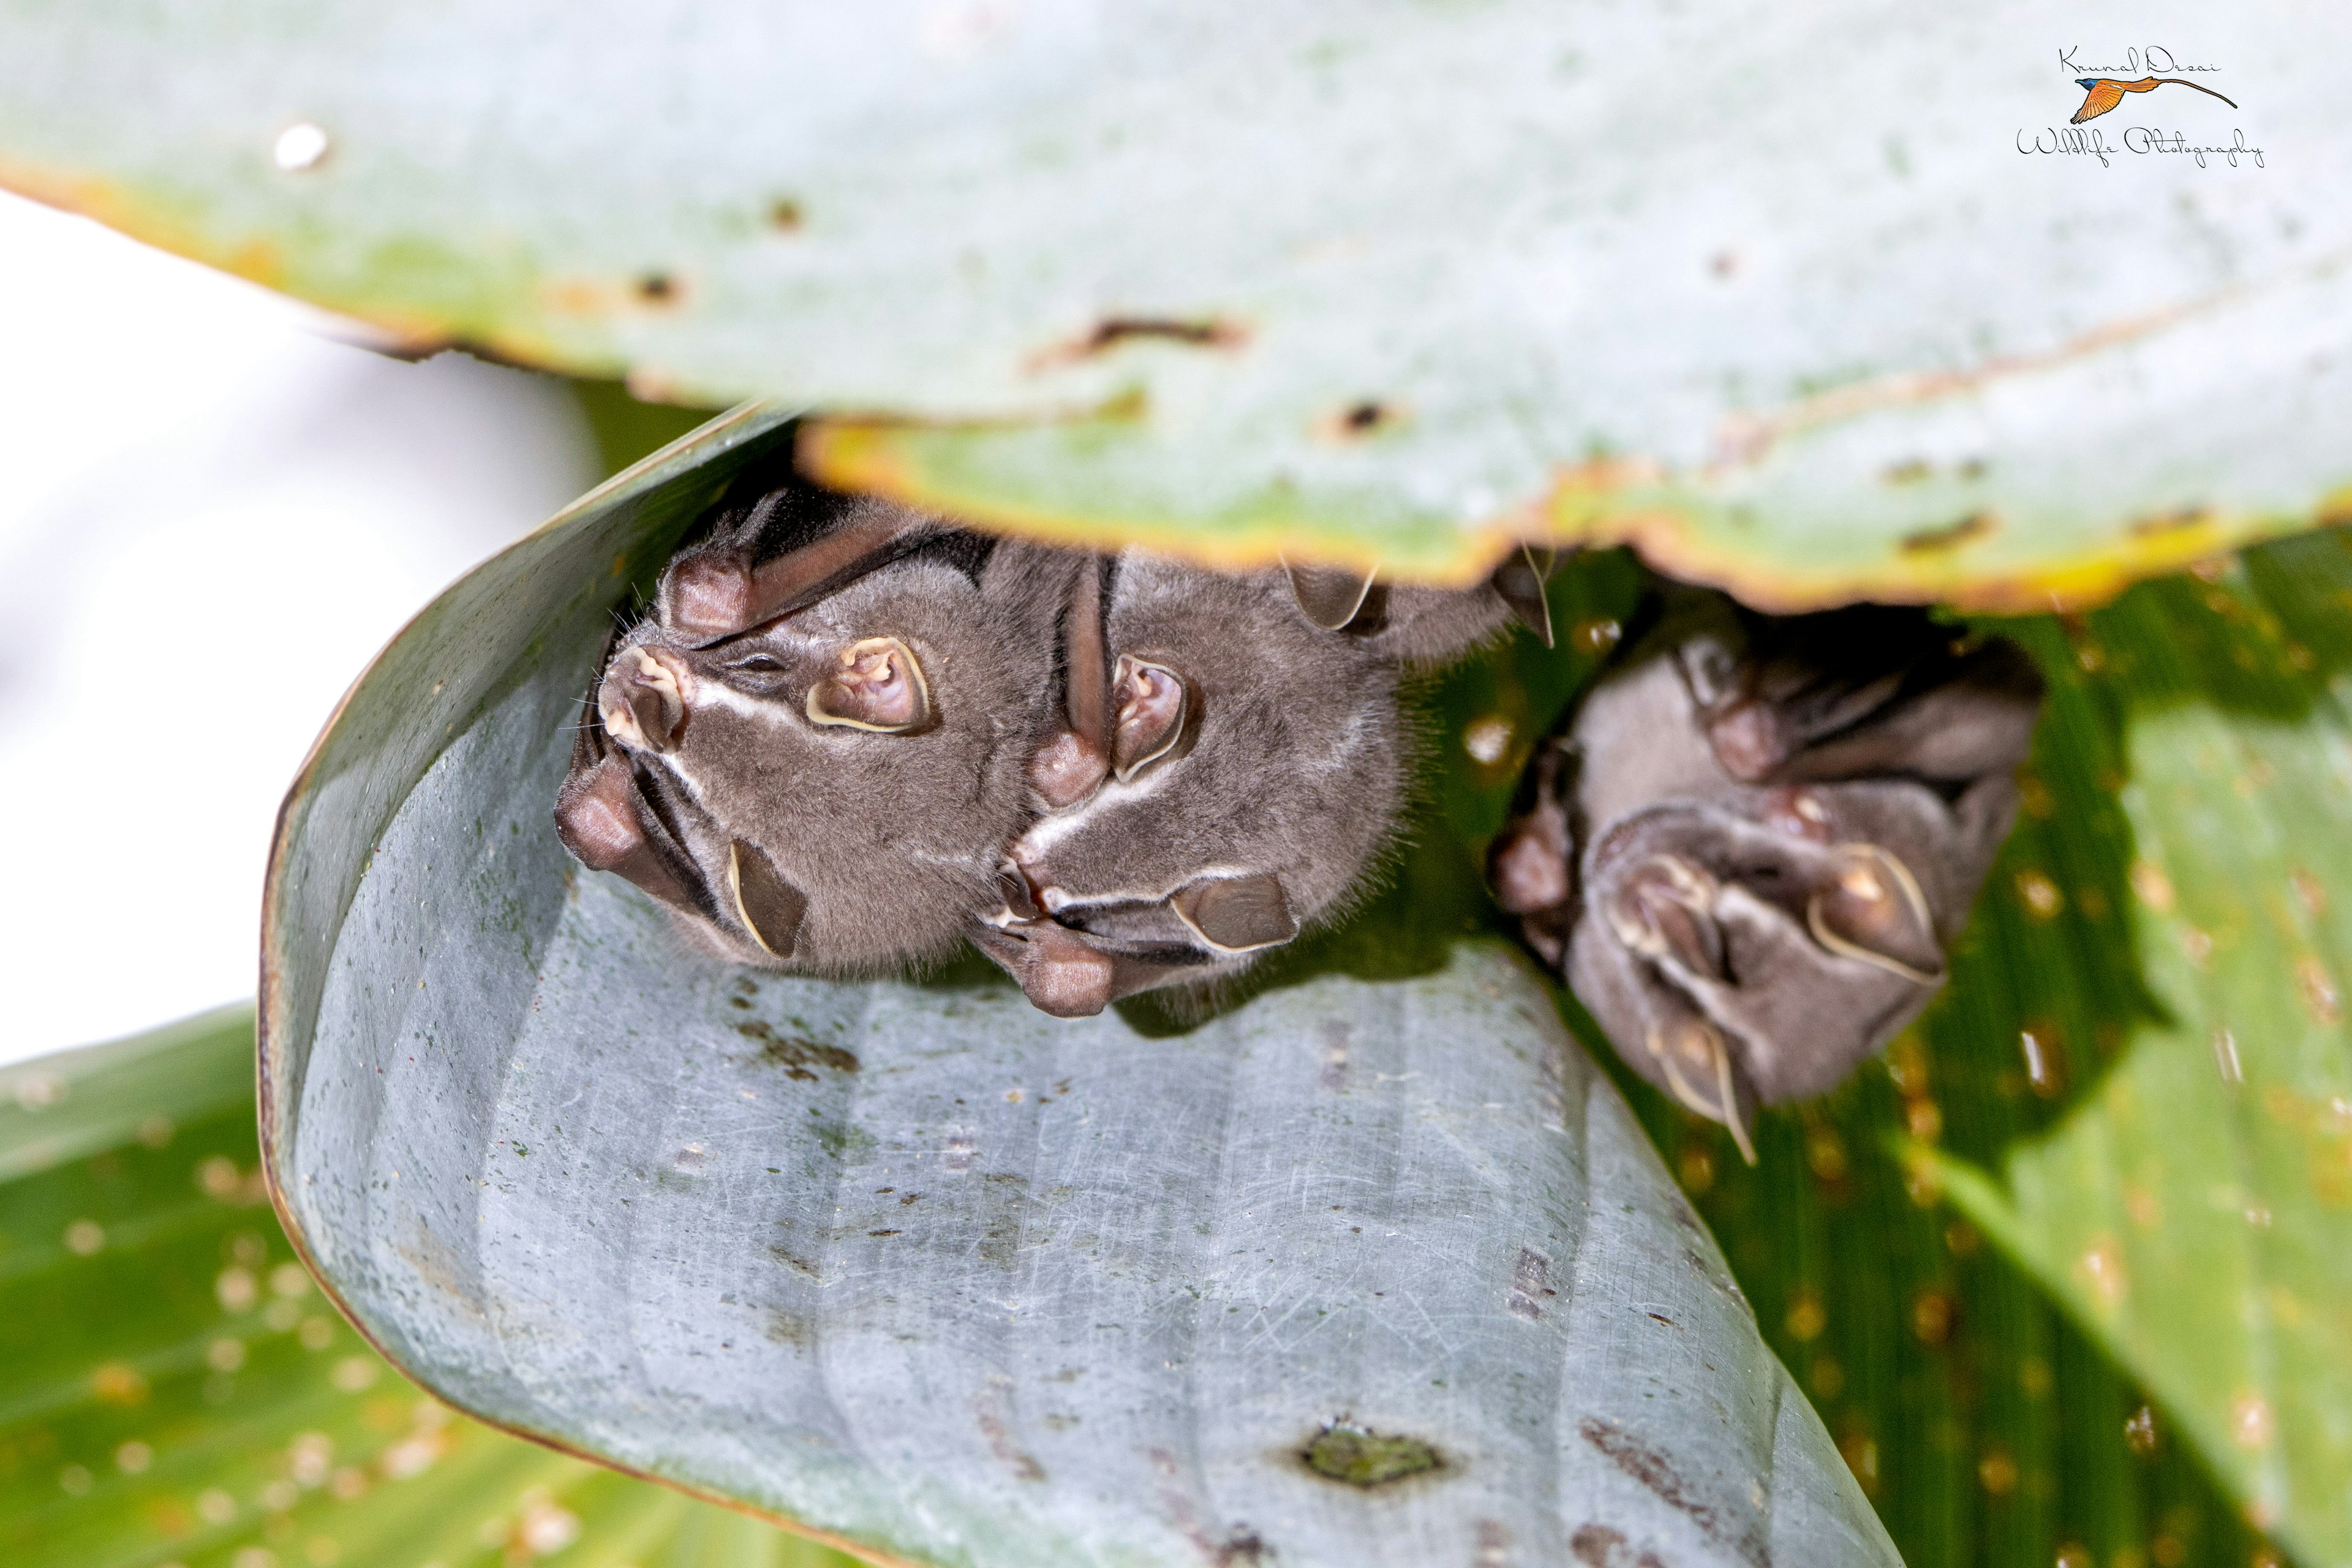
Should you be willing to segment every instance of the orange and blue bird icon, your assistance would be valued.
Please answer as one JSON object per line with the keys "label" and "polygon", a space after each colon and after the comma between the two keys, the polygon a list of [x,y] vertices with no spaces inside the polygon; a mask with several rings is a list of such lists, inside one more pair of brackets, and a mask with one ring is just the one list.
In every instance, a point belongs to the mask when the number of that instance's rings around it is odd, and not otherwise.
{"label": "orange and blue bird icon", "polygon": [[2101,78],[2077,79],[2076,85],[2086,90],[2086,99],[2070,120],[2071,124],[2079,124],[2109,112],[2119,105],[2126,93],[2146,93],[2163,84],[2185,85],[2215,97],[2235,109],[2234,101],[2214,90],[2185,79],[2151,77],[2127,81]]}

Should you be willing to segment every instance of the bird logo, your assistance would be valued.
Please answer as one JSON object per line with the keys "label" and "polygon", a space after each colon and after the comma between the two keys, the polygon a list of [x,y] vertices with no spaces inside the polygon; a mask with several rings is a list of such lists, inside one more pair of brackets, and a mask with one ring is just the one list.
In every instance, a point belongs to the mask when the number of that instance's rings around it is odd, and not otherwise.
{"label": "bird logo", "polygon": [[2167,83],[2188,86],[2219,99],[2235,110],[2235,103],[2218,92],[2185,79],[2149,76],[2132,82],[2105,78],[2077,79],[2076,85],[2087,90],[2085,99],[2069,122],[2078,125],[2108,112],[2120,105],[2126,93],[2145,93]]}

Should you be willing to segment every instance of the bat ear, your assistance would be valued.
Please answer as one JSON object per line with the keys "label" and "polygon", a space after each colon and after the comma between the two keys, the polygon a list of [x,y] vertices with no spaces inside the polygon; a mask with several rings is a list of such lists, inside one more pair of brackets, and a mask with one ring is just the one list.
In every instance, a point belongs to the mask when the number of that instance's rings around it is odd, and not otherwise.
{"label": "bat ear", "polygon": [[1171,894],[1169,904],[1188,927],[1220,952],[1241,953],[1286,943],[1298,936],[1300,925],[1288,909],[1282,884],[1274,873],[1258,873],[1239,877],[1197,879]]}
{"label": "bat ear", "polygon": [[1695,1015],[1685,1015],[1666,1024],[1651,1026],[1643,1038],[1643,1047],[1675,1097],[1694,1112],[1723,1124],[1731,1133],[1747,1163],[1755,1165],[1759,1159],[1746,1127],[1755,1101],[1721,1029]]}
{"label": "bat ear", "polygon": [[1515,616],[1549,648],[1556,646],[1548,599],[1546,583],[1557,564],[1557,551],[1549,547],[1538,548],[1523,544],[1494,571],[1489,582]]}
{"label": "bat ear", "polygon": [[741,838],[730,842],[726,879],[736,914],[764,951],[778,958],[791,957],[806,907],[805,896],[782,877],[764,851]]}
{"label": "bat ear", "polygon": [[1927,900],[1909,867],[1892,851],[1873,843],[1846,843],[1832,849],[1833,876],[1810,896],[1806,908],[1807,927],[1815,941],[1830,952],[1870,964],[1927,987],[1939,984],[1944,977],[1944,958]]}
{"label": "bat ear", "polygon": [[1154,763],[1180,756],[1189,750],[1196,731],[1197,699],[1182,678],[1168,667],[1123,654],[1118,660],[1112,695],[1116,710],[1111,758],[1115,776],[1123,784]]}
{"label": "bat ear", "polygon": [[646,831],[642,800],[626,757],[610,753],[590,768],[573,773],[560,791],[554,814],[559,836],[568,851],[592,869],[614,872],[660,900],[692,914],[702,914],[702,904]]}
{"label": "bat ear", "polygon": [[1091,795],[1110,771],[1111,688],[1107,668],[1102,578],[1108,564],[1103,557],[1083,557],[1071,582],[1061,619],[1065,723],[1029,761],[1027,780],[1050,808],[1060,811]]}
{"label": "bat ear", "polygon": [[972,934],[976,945],[1016,980],[1031,1005],[1054,1016],[1070,1018],[1097,1016],[1114,998],[1115,963],[1111,957],[1095,949],[1081,934],[1043,921],[978,926]]}
{"label": "bat ear", "polygon": [[929,728],[933,715],[927,681],[919,661],[903,643],[893,637],[868,637],[850,645],[840,653],[840,668],[810,688],[805,700],[805,712],[813,723],[896,734],[914,732]]}
{"label": "bat ear", "polygon": [[1295,564],[1285,560],[1284,563],[1294,599],[1308,622],[1328,632],[1347,629],[1367,613],[1378,574],[1342,568]]}

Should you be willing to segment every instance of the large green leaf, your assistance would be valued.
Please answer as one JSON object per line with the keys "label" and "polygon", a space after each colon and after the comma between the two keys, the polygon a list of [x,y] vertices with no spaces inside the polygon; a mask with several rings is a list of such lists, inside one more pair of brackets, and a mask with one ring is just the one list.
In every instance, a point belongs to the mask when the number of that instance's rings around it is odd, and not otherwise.
{"label": "large green leaf", "polygon": [[341,1322],[297,1261],[268,1205],[254,1140],[251,1013],[239,1009],[135,1040],[53,1057],[0,1073],[0,1559],[17,1568],[507,1568],[543,1560],[561,1568],[847,1568],[849,1560],[743,1516],[484,1428],[409,1385]]}
{"label": "large green leaf", "polygon": [[[2066,35],[2028,0],[1932,11],[1894,0],[1703,10],[1543,1],[892,6],[252,0],[234,6],[7,0],[0,5],[0,181],[342,311],[691,402],[750,395],[879,417],[816,432],[808,455],[821,473],[1017,527],[1150,539],[1219,559],[1264,561],[1283,546],[1464,577],[1517,532],[1636,542],[1655,561],[1781,605],[1863,595],[2038,607],[2328,515],[2352,480],[2352,297],[2339,278],[2352,240],[2352,151],[2332,76],[2352,22],[2287,0],[2238,5],[2179,62],[2236,103],[2167,86],[2080,130],[2109,153],[2037,153],[2084,99],[2076,78],[2124,70],[2123,47]],[[2241,153],[2133,152],[2153,129]]]}
{"label": "large green leaf", "polygon": [[611,879],[579,874],[555,841],[548,813],[613,606],[731,473],[788,434],[745,415],[657,456],[458,584],[399,637],[355,688],[288,800],[265,917],[264,1122],[269,1172],[299,1244],[370,1336],[424,1383],[482,1416],[907,1559],[940,1563],[1408,1563],[1456,1559],[1885,1563],[1893,1552],[1813,1413],[1762,1344],[1746,1303],[1617,1094],[1566,1035],[1546,987],[1498,944],[1449,942],[1441,900],[1299,952],[1253,997],[1190,1029],[1145,1006],[1076,1023],[1045,1018],[983,963],[921,983],[844,984],[752,974],[684,952],[660,910]]}
{"label": "large green leaf", "polygon": [[[2090,1082],[2063,1121],[1998,1159],[1999,1183],[1971,1163],[1935,1163],[1954,1200],[2039,1277],[2147,1385],[2247,1507],[2314,1564],[2352,1563],[2352,1054],[2341,992],[2352,966],[2340,906],[2352,889],[2352,728],[2339,683],[2352,665],[2352,558],[2329,537],[2256,552],[2225,573],[2145,586],[2074,628],[2071,643],[2051,629],[2041,639],[2062,684],[2048,751],[2072,759],[2084,785],[2116,792],[2120,808],[2063,863],[2018,868],[1994,918],[1983,978],[1999,963],[2032,1004],[2017,1025]],[[2053,945],[2050,919],[2068,901],[2090,906],[2094,942]]]}

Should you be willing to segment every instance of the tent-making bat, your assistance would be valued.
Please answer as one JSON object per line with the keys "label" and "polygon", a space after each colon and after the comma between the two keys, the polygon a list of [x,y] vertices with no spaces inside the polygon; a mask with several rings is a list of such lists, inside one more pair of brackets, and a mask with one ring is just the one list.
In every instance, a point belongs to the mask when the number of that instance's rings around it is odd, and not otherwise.
{"label": "tent-making bat", "polygon": [[976,913],[994,904],[1003,848],[1030,813],[1024,769],[1051,720],[1053,630],[1076,560],[1060,552],[974,534],[887,502],[844,498],[792,483],[738,487],[707,538],[667,564],[651,613],[617,639],[602,672],[555,814],[563,843],[587,866],[616,872],[676,910],[702,945],[729,959],[824,973],[870,973],[952,952]]}
{"label": "tent-making bat", "polygon": [[1532,764],[1517,815],[1496,843],[1489,867],[1496,894],[1538,952],[1558,968],[1633,1068],[1698,1113],[1726,1123],[1752,1160],[1746,1125],[1753,1106],[1823,1092],[1919,1013],[1944,979],[1945,959],[2015,813],[2014,767],[2027,755],[2042,686],[2029,658],[2007,640],[1968,637],[1915,610],[1864,607],[1781,619],[1751,614],[1716,595],[1687,593],[1595,689]]}
{"label": "tent-making bat", "polygon": [[1461,591],[1388,584],[1364,574],[1292,568],[1224,575],[1130,549],[1079,574],[1063,626],[1064,720],[1031,768],[1042,813],[1009,848],[1005,901],[973,936],[1045,1011],[1083,1016],[1137,991],[1221,980],[1346,908],[1396,832],[1411,749],[1396,691],[1401,669],[1445,662],[1496,632],[1514,611],[1549,635],[1540,571],[1523,554],[1490,584]]}
{"label": "tent-making bat", "polygon": [[588,866],[615,871],[678,910],[706,948],[738,961],[830,973],[871,972],[941,954],[968,935],[1048,1012],[1077,1016],[1135,991],[1226,976],[1344,906],[1396,831],[1407,748],[1395,690],[1399,669],[1458,655],[1517,613],[1545,628],[1541,575],[1528,556],[1466,592],[1391,585],[1363,574],[1298,569],[1225,575],[1131,550],[1111,558],[992,539],[887,503],[748,480],[721,510],[710,533],[666,567],[652,611],[608,655],[556,814],[564,843]]}

